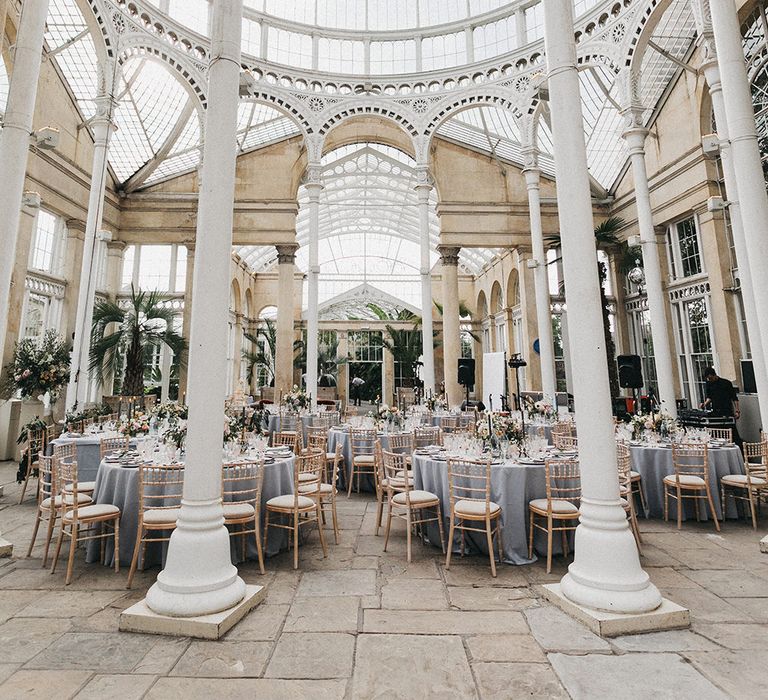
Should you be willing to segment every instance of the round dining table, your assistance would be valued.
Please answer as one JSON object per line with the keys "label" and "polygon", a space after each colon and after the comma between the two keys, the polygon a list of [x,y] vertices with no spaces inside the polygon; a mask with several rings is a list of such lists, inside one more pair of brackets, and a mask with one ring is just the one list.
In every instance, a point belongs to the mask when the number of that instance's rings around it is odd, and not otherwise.
{"label": "round dining table", "polygon": [[[122,565],[129,566],[135,545],[139,520],[139,469],[136,465],[125,466],[120,462],[103,460],[99,465],[93,497],[95,503],[115,505],[121,509],[120,526],[120,559]],[[266,508],[266,503],[270,498],[293,493],[294,457],[265,463],[261,497],[261,516],[262,534]],[[288,530],[270,527],[265,555],[274,555],[287,546]],[[145,568],[164,564],[168,544],[167,542],[147,543]],[[100,561],[99,540],[88,542],[87,561],[92,562]],[[247,539],[246,559],[257,559],[255,539],[251,534]],[[112,539],[107,539],[106,544],[107,564],[113,563]],[[235,538],[231,538],[233,558],[240,559],[240,550]]]}
{"label": "round dining table", "polygon": [[[105,432],[87,435],[71,434],[64,434],[48,443],[46,450],[46,455],[52,455],[56,445],[75,443],[77,447],[78,481],[95,481],[101,460],[100,449],[101,439],[106,438],[119,437],[118,432]],[[130,442],[131,447],[135,447],[139,441],[133,437]]]}

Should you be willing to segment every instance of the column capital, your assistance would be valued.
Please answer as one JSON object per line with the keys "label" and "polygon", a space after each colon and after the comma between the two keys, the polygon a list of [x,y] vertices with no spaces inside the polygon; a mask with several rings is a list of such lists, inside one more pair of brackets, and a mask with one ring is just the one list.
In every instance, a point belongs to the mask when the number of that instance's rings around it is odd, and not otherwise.
{"label": "column capital", "polygon": [[624,128],[622,136],[627,143],[631,155],[644,155],[645,140],[649,132],[647,128],[645,128],[643,119],[644,109],[638,105],[632,105],[621,112],[624,122]]}
{"label": "column capital", "polygon": [[40,208],[42,203],[41,196],[38,192],[32,191],[25,191],[22,196],[22,207],[28,209],[35,210]]}
{"label": "column capital", "polygon": [[523,171],[524,173],[529,170],[540,173],[539,157],[540,153],[539,149],[534,146],[527,146],[522,149],[521,153],[523,157]]}
{"label": "column capital", "polygon": [[278,258],[278,264],[294,264],[296,253],[299,247],[297,244],[282,244],[275,246]]}
{"label": "column capital", "polygon": [[117,240],[111,240],[106,243],[108,254],[113,255],[121,255],[127,246],[127,244],[125,241]]}
{"label": "column capital", "polygon": [[76,238],[82,238],[86,229],[86,222],[80,219],[71,218],[66,220],[65,224],[67,231],[69,237]]}
{"label": "column capital", "polygon": [[434,180],[431,175],[427,166],[416,166],[416,177],[417,181],[414,187],[418,194],[420,203],[428,201],[429,196],[434,186]]}
{"label": "column capital", "polygon": [[438,246],[437,251],[441,257],[441,264],[444,266],[458,266],[459,262],[459,255],[461,248],[454,246]]}
{"label": "column capital", "polygon": [[304,177],[302,179],[302,183],[306,189],[311,200],[319,198],[320,193],[324,186],[322,175],[323,171],[321,164],[308,164]]}

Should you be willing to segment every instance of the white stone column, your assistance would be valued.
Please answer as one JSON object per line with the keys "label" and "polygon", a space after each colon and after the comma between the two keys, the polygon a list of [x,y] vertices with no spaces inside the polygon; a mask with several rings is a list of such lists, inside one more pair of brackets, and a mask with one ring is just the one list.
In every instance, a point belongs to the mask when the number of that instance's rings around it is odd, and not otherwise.
{"label": "white stone column", "polygon": [[[753,348],[758,347],[765,367],[768,363],[764,353],[768,347],[768,321],[764,315],[768,305],[768,232],[768,200],[762,168],[749,81],[746,73],[740,28],[736,8],[732,2],[710,2],[711,18],[717,53],[722,89],[722,105],[718,105],[721,114],[716,114],[719,129],[726,128],[730,139],[730,167],[733,172],[741,217],[743,237],[737,241],[736,227],[734,227],[734,242],[747,258],[749,276],[758,283],[751,285],[754,304],[747,318]],[[757,387],[761,398],[761,412],[763,430],[767,425],[764,411],[768,400],[765,371]],[[762,308],[761,316],[757,311]]]}
{"label": "white stone column", "polygon": [[575,557],[560,585],[562,594],[570,601],[588,608],[623,613],[643,613],[657,608],[663,602],[660,594],[641,567],[637,549],[620,501],[610,389],[606,363],[599,283],[595,265],[596,253],[591,197],[577,68],[571,0],[546,0],[545,7],[545,37],[558,203],[572,354],[579,360],[579,371],[573,376],[582,488],[580,523],[575,535]]}
{"label": "white stone column", "polygon": [[460,406],[463,400],[462,396],[463,388],[458,382],[458,361],[461,356],[461,333],[459,303],[458,267],[460,248],[442,246],[438,248],[441,258],[441,265],[443,316],[442,320],[443,334],[444,380],[448,402],[451,409]]}
{"label": "white stone column", "polygon": [[320,164],[308,166],[307,176],[305,186],[309,199],[308,207],[309,211],[308,282],[308,286],[306,368],[306,390],[312,397],[312,408],[316,407],[318,388],[318,313],[319,279],[320,270],[319,263],[319,203],[320,193],[322,189]]}
{"label": "white stone column", "polygon": [[428,171],[425,167],[419,167],[417,171],[418,182],[416,189],[418,196],[418,208],[420,228],[420,264],[422,307],[422,337],[423,359],[422,375],[425,393],[435,393],[435,378],[433,332],[433,322],[430,253],[429,204],[429,198],[432,188],[432,183]]}
{"label": "white stone column", "polygon": [[[66,407],[68,411],[76,404],[82,408],[88,402],[90,341],[95,297],[98,259],[97,250],[97,233],[102,224],[110,138],[115,128],[113,118],[116,102],[108,91],[96,98],[96,112],[90,124],[93,130],[94,146],[87,218],[78,293],[70,376],[66,399]],[[112,84],[109,65],[102,68],[106,84]]]}
{"label": "white stone column", "polygon": [[231,608],[245,598],[245,586],[230,558],[229,533],[224,525],[221,501],[222,419],[225,399],[227,366],[227,338],[236,154],[235,148],[241,48],[242,0],[218,0],[214,6],[208,86],[204,154],[205,172],[199,196],[192,310],[192,333],[189,356],[188,398],[189,412],[184,489],[180,515],[170,540],[165,568],[147,594],[146,603],[157,614],[175,617],[199,616]]}
{"label": "white stone column", "polygon": [[[16,38],[13,69],[2,130],[0,130],[0,163],[2,167],[2,184],[0,192],[0,248],[4,253],[0,256],[0,338],[6,338],[9,313],[10,288],[15,259],[29,146],[40,71],[48,0],[39,0],[24,3]],[[9,358],[0,356],[0,368],[7,364]]]}
{"label": "white stone column", "polygon": [[[750,252],[747,246],[731,147],[729,140],[728,120],[717,61],[714,57],[701,67],[709,87],[717,129],[717,134],[721,144],[720,152],[731,223],[732,234],[739,272],[745,316],[749,332],[749,339],[758,394],[762,427],[768,426],[768,372],[760,330],[761,320],[757,310],[754,285],[750,267]],[[764,326],[768,322],[763,320]]]}
{"label": "white stone column", "polygon": [[[184,306],[182,316],[182,334],[188,345],[191,337],[192,311],[192,294],[194,286],[195,243],[185,243],[187,251],[184,297]],[[179,403],[186,403],[186,395],[188,383],[188,355],[187,360],[180,366],[179,377]]]}
{"label": "white stone column", "polygon": [[531,157],[531,167],[527,167],[524,172],[528,194],[529,211],[534,269],[534,279],[537,325],[543,396],[550,398],[555,406],[556,392],[556,381],[551,309],[546,254],[545,254],[541,213],[540,185],[541,171],[538,165],[536,151],[525,155]]}
{"label": "white stone column", "polygon": [[[173,357],[173,352],[170,347],[164,344],[161,349],[161,396],[160,400],[164,403],[169,401],[170,379]],[[176,292],[176,283],[178,260],[178,246],[174,244],[172,247],[169,273],[168,278],[169,282],[168,287],[168,291],[172,293]]]}
{"label": "white stone column", "polygon": [[666,304],[657,239],[654,228],[644,147],[648,131],[642,125],[642,110],[638,108],[631,108],[624,113],[629,125],[622,135],[628,145],[634,181],[636,208],[642,253],[657,380],[660,407],[675,418],[677,414],[672,351],[666,312]]}
{"label": "white stone column", "polygon": [[276,332],[275,383],[275,402],[279,400],[280,392],[285,393],[291,391],[293,385],[294,337],[294,283],[296,244],[276,246],[278,254],[278,290]]}

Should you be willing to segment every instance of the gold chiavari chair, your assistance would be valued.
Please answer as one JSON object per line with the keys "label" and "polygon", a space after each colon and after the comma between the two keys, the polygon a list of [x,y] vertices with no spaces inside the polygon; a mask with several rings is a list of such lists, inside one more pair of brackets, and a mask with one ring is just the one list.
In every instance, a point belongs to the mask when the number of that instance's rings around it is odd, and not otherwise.
{"label": "gold chiavari chair", "polygon": [[444,433],[451,433],[459,431],[461,424],[459,416],[444,416],[440,422],[440,427]]}
{"label": "gold chiavari chair", "polygon": [[[111,504],[91,504],[83,505],[79,502],[81,494],[78,488],[77,460],[57,460],[55,468],[58,475],[58,483],[69,487],[69,495],[64,492],[60,508],[60,529],[55,553],[50,573],[55,573],[64,538],[69,536],[70,544],[65,585],[69,585],[72,578],[75,552],[80,541],[101,540],[101,559],[104,560],[105,544],[106,538],[112,537],[114,541],[114,570],[119,573],[119,534],[120,508]],[[111,533],[106,529],[111,526]]]}
{"label": "gold chiavari chair", "polygon": [[[420,526],[425,523],[437,521],[439,529],[442,549],[445,554],[445,545],[442,516],[439,497],[431,492],[412,489],[412,479],[399,476],[407,473],[407,465],[405,459],[405,454],[386,451],[382,451],[382,457],[388,506],[387,520],[385,534],[384,552],[386,552],[391,528],[392,517],[398,517],[406,521],[407,555],[407,563],[412,561],[412,531],[414,526]],[[436,512],[431,516],[424,512],[432,509]]]}
{"label": "gold chiavari chair", "polygon": [[[488,549],[492,575],[496,578],[496,568],[493,543],[493,538],[496,534],[500,563],[503,559],[503,547],[500,520],[502,513],[501,507],[491,500],[491,464],[489,458],[485,460],[448,460],[448,476],[450,499],[450,525],[445,569],[450,567],[453,540],[455,531],[459,530],[461,534],[461,556],[465,549],[465,532],[485,533]],[[477,527],[482,522],[483,527]]]}
{"label": "gold chiavari chair", "polygon": [[732,444],[733,442],[733,428],[721,428],[707,427],[706,429],[709,434],[711,439],[716,440],[723,440],[727,443]]}
{"label": "gold chiavari chair", "polygon": [[669,510],[669,498],[673,498],[676,502],[677,508],[677,527],[681,530],[684,500],[693,500],[697,521],[700,520],[700,513],[699,502],[704,500],[708,503],[716,529],[720,532],[720,527],[711,492],[710,483],[708,445],[698,443],[677,443],[672,446],[674,473],[663,478],[664,494],[664,519],[668,522]]}
{"label": "gold chiavari chair", "polygon": [[377,438],[377,434],[375,430],[358,429],[351,429],[349,433],[350,444],[352,459],[351,471],[348,486],[348,498],[350,497],[355,477],[357,477],[357,490],[360,491],[360,477],[367,475],[376,478],[376,470],[374,444]]}
{"label": "gold chiavari chair", "polygon": [[143,571],[147,544],[151,542],[168,542],[172,532],[176,527],[177,520],[180,512],[185,468],[181,465],[163,465],[139,464],[139,507],[137,533],[127,585],[130,590],[135,572],[140,562]]}
{"label": "gold chiavari chair", "polygon": [[[46,429],[42,428],[35,430],[27,430],[25,443],[22,452],[22,458],[26,459],[26,472],[21,491],[19,501],[20,505],[23,501],[30,479],[37,477],[39,456],[45,453],[46,449]],[[38,481],[38,491],[39,489],[39,479]]]}
{"label": "gold chiavari chair", "polygon": [[[35,543],[40,524],[44,521],[47,523],[47,529],[42,567],[47,567],[48,556],[50,545],[59,514],[59,510],[66,498],[68,504],[72,504],[75,498],[70,494],[62,494],[56,467],[56,457],[39,455],[39,483],[37,511],[33,533],[27,554],[30,558]],[[92,503],[92,499],[88,494],[78,493],[78,502],[81,507]]]}
{"label": "gold chiavari chair", "polygon": [[343,463],[342,444],[337,444],[330,472],[330,481],[326,480],[325,475],[325,468],[323,471],[324,477],[320,483],[307,483],[300,486],[299,491],[301,495],[318,499],[320,506],[323,525],[326,521],[325,516],[326,505],[330,504],[335,544],[338,544],[339,532],[336,503],[337,492],[336,483],[339,467]]}
{"label": "gold chiavari chair", "polygon": [[557,434],[553,433],[552,436],[553,443],[555,448],[563,452],[574,452],[578,450],[578,438],[570,435],[566,435],[558,433]]}
{"label": "gold chiavari chair", "polygon": [[240,537],[241,549],[241,559],[245,560],[248,535],[253,534],[255,538],[259,566],[261,574],[265,573],[260,524],[260,512],[264,467],[263,461],[225,463],[222,468],[222,494],[224,517],[224,523],[230,531],[230,537]]}
{"label": "gold chiavari chair", "polygon": [[124,436],[120,436],[104,438],[100,438],[100,460],[104,460],[106,456],[115,452],[126,451],[130,448],[130,437],[126,435]]}
{"label": "gold chiavari chair", "polygon": [[759,506],[761,498],[768,494],[768,440],[764,434],[763,439],[760,443],[743,443],[745,474],[732,474],[721,477],[721,502],[723,515],[725,519],[726,497],[731,496],[736,501],[748,502],[749,506],[753,529],[757,530],[757,515],[756,506]]}
{"label": "gold chiavari chair", "polygon": [[[78,454],[77,442],[69,442],[61,443],[54,445],[53,452],[54,459],[57,463],[63,460],[70,461],[77,460]],[[92,495],[95,489],[95,481],[78,481],[78,491],[82,494]],[[63,483],[62,487],[63,493],[71,493],[71,483]]]}
{"label": "gold chiavari chair", "polygon": [[303,447],[303,423],[301,417],[296,414],[283,412],[280,412],[279,417],[279,432],[284,434],[289,433],[295,433],[297,440],[297,454]]}
{"label": "gold chiavari chair", "polygon": [[295,454],[299,454],[301,450],[298,433],[293,432],[285,432],[279,431],[272,434],[272,447],[285,446],[290,448]]}
{"label": "gold chiavari chair", "polygon": [[57,439],[62,434],[64,426],[60,424],[55,423],[46,427],[46,446],[51,444],[53,440]]}
{"label": "gold chiavari chair", "polygon": [[443,444],[442,432],[439,426],[418,426],[414,428],[414,449]]}
{"label": "gold chiavari chair", "polygon": [[[377,439],[374,448],[376,471],[375,485],[377,504],[375,536],[378,536],[382,523],[384,503],[389,487],[396,491],[401,490],[405,487],[405,480],[407,479],[409,488],[413,486],[413,476],[406,461],[406,470],[398,474],[390,481],[385,474],[384,465],[384,459],[381,441]],[[401,453],[404,458],[405,454]]]}
{"label": "gold chiavari chair", "polygon": [[642,555],[642,550],[641,546],[642,540],[637,521],[632,484],[631,458],[629,447],[623,443],[617,443],[617,462],[619,478],[620,492],[622,504],[628,517],[633,534],[637,544],[638,550]]}
{"label": "gold chiavari chair", "polygon": [[[579,462],[574,459],[566,460],[547,460],[545,464],[546,497],[529,501],[529,558],[533,557],[533,542],[535,528],[547,532],[547,574],[551,571],[553,533],[558,530],[561,534],[564,557],[569,555],[567,532],[575,530],[578,524],[581,489]],[[546,519],[546,526],[536,523],[536,517]]]}
{"label": "gold chiavari chair", "polygon": [[388,436],[388,443],[387,447],[388,451],[403,454],[409,469],[412,461],[412,454],[414,450],[414,435],[410,432],[404,432],[402,433],[390,433]]}
{"label": "gold chiavari chair", "polygon": [[[319,497],[302,495],[300,488],[314,486],[316,494],[319,490],[317,486],[321,483],[324,454],[318,451],[296,456],[294,464],[294,493],[271,498],[267,502],[266,517],[264,533],[264,539],[266,543],[270,526],[289,530],[293,541],[294,569],[298,569],[299,530],[301,526],[317,523],[324,558],[328,555],[321,520],[321,506]],[[289,516],[289,523],[272,522],[271,518],[273,514],[277,516]]]}
{"label": "gold chiavari chair", "polygon": [[462,411],[459,416],[459,429],[468,432],[476,433],[477,411],[473,410],[471,411]]}

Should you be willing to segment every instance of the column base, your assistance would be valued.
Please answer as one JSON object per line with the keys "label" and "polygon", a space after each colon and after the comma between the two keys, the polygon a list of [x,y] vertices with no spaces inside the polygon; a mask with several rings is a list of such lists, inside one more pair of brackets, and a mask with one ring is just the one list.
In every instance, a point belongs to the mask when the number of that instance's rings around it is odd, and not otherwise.
{"label": "column base", "polygon": [[688,610],[666,599],[662,599],[661,605],[651,612],[623,614],[597,610],[577,604],[566,598],[561,589],[561,583],[542,585],[546,599],[575,619],[583,623],[593,632],[602,637],[608,637],[686,628],[690,626],[690,615]]}
{"label": "column base", "polygon": [[763,554],[764,553],[768,554],[768,535],[767,535],[760,540],[760,550]]}
{"label": "column base", "polygon": [[159,614],[152,611],[147,604],[146,599],[140,601],[122,612],[119,619],[119,631],[195,638],[213,640],[219,639],[265,599],[267,592],[266,587],[259,585],[246,585],[244,598],[235,606],[217,613],[190,617],[173,617]]}
{"label": "column base", "polygon": [[0,558],[11,557],[13,552],[13,544],[4,539],[0,536]]}

